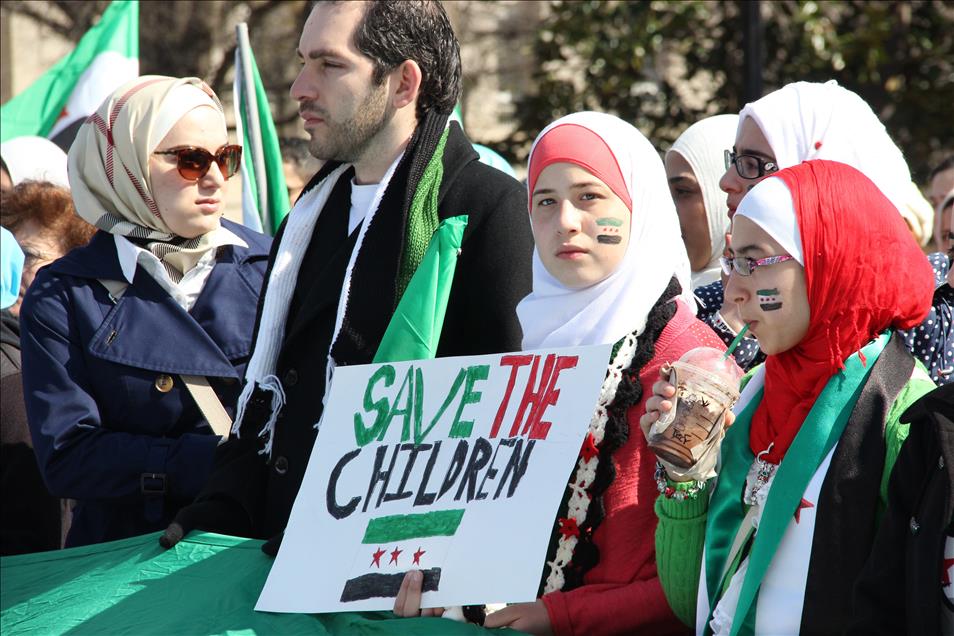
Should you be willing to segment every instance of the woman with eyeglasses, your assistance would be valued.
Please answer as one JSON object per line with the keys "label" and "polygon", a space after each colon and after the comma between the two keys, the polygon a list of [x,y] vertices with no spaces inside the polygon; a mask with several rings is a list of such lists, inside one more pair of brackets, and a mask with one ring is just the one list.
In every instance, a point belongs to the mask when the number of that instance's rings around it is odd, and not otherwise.
{"label": "woman with eyeglasses", "polygon": [[[766,361],[745,378],[732,425],[711,452],[719,453],[719,475],[706,483],[674,470],[661,460],[663,495],[657,499],[657,558],[662,584],[673,610],[699,634],[761,634],[842,633],[852,615],[852,587],[868,556],[884,503],[887,479],[908,429],[898,420],[905,408],[934,387],[923,366],[914,360],[896,331],[918,324],[929,311],[934,284],[931,269],[892,203],[860,172],[842,163],[814,160],[778,172],[758,185],[741,201],[733,221],[726,296],[767,354]],[[662,379],[655,384],[641,423],[645,430],[673,405],[674,387]]]}
{"label": "woman with eyeglasses", "polygon": [[99,229],[87,247],[76,249],[39,272],[24,300],[21,312],[23,379],[27,415],[41,472],[53,495],[76,500],[67,547],[113,540],[165,528],[180,507],[190,502],[207,478],[220,434],[225,434],[250,350],[255,313],[266,264],[269,239],[223,218],[226,181],[238,171],[242,148],[229,143],[222,104],[200,79],[143,76],[120,88],[83,124],[70,150],[68,165],[72,193],[78,214]]}
{"label": "woman with eyeglasses", "polygon": [[[869,105],[855,93],[831,81],[825,83],[797,82],[789,84],[744,107],[739,115],[739,124],[733,148],[725,150],[725,172],[720,181],[720,188],[726,193],[729,216],[733,215],[745,196],[758,182],[777,171],[812,159],[827,159],[850,165],[867,176],[894,205],[897,211],[911,226],[921,222],[912,216],[910,207],[912,188],[910,171],[901,152]],[[943,375],[943,352],[950,350],[954,334],[937,332],[932,325],[936,320],[930,315],[923,326],[917,326],[904,334],[906,346],[924,363],[935,382],[951,381],[954,377]],[[729,298],[723,299],[723,282],[718,281],[693,290],[706,306],[699,311],[699,318],[709,324],[727,344],[733,339],[742,325]],[[943,281],[949,263],[942,253],[929,256],[939,286]],[[764,359],[764,355],[757,354],[747,359],[736,358],[744,368],[750,368]],[[747,335],[739,347],[753,354],[757,345]]]}
{"label": "woman with eyeglasses", "polygon": [[[719,310],[722,305],[722,293],[720,260],[725,250],[730,220],[727,212],[725,196],[719,186],[719,180],[725,171],[723,149],[732,143],[738,124],[738,115],[711,116],[697,122],[684,131],[665,155],[666,174],[692,269],[692,286],[697,302],[698,316],[713,328],[726,344],[730,344],[736,333],[721,322]],[[732,351],[733,358],[745,370],[765,359],[754,338],[747,338]]]}

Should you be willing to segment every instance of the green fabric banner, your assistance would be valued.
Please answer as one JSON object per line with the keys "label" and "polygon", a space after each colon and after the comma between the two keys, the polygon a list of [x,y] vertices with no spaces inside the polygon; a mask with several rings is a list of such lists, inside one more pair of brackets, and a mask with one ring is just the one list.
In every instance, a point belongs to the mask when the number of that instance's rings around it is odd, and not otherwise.
{"label": "green fabric banner", "polygon": [[[5,635],[49,634],[144,635],[280,634],[390,636],[417,634],[424,636],[478,635],[489,632],[475,625],[433,618],[400,619],[389,612],[310,615],[255,612],[254,607],[273,560],[260,552],[262,541],[205,533],[193,533],[167,552],[159,546],[157,533],[102,544],[0,559],[0,631]],[[516,634],[512,630],[494,630],[494,634]]]}

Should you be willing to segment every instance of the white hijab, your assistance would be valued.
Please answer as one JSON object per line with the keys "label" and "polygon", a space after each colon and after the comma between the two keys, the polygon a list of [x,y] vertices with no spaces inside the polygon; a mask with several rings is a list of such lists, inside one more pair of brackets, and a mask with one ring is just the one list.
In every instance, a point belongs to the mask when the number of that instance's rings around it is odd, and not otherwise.
{"label": "white hijab", "polygon": [[911,180],[910,171],[901,151],[890,137],[882,122],[862,98],[831,80],[825,83],[801,82],[791,83],[744,107],[739,116],[739,127],[747,117],[751,117],[762,131],[774,154],[780,170],[813,159],[834,160],[854,167],[874,182],[886,197],[893,202],[902,215],[907,211]]}
{"label": "white hijab", "polygon": [[546,270],[535,248],[533,260],[533,291],[518,304],[517,312],[523,331],[523,349],[615,343],[630,332],[643,332],[650,311],[675,274],[683,290],[681,298],[695,311],[691,293],[688,257],[682,239],[677,217],[667,184],[664,168],[656,150],[636,128],[616,117],[604,113],[582,112],[560,118],[545,128],[534,143],[528,163],[532,164],[537,143],[553,128],[565,124],[575,124],[589,129],[606,143],[616,160],[633,204],[630,239],[626,254],[616,270],[605,280],[584,289],[568,289]]}
{"label": "white hijab", "polygon": [[725,150],[732,148],[737,130],[739,117],[735,113],[710,117],[699,121],[684,131],[666,154],[678,153],[687,161],[695,176],[700,188],[706,213],[711,247],[709,260],[701,270],[692,272],[692,287],[696,288],[720,280],[721,268],[719,261],[725,249],[725,233],[729,231],[730,224],[725,194],[719,186],[719,180],[725,172]]}
{"label": "white hijab", "polygon": [[14,186],[26,180],[47,181],[66,189],[70,188],[67,172],[67,154],[58,146],[46,138],[35,136],[25,136],[12,139],[0,145],[0,156],[7,168]]}

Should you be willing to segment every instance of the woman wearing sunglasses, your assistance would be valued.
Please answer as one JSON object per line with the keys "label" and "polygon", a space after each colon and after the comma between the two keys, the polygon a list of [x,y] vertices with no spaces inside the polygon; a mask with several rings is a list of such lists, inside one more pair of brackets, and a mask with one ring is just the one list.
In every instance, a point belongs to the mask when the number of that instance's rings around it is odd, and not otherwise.
{"label": "woman wearing sunglasses", "polygon": [[[855,93],[831,81],[825,83],[797,82],[789,84],[744,107],[740,113],[734,147],[725,151],[725,172],[720,181],[720,188],[726,193],[729,216],[733,215],[747,193],[760,181],[778,171],[812,159],[827,159],[850,165],[868,177],[894,205],[897,212],[912,226],[920,222],[909,209],[912,193],[911,175],[903,155],[869,105]],[[924,324],[904,333],[906,345],[926,366],[935,382],[947,381],[942,374],[944,351],[950,351],[952,333],[936,333],[937,316],[928,316]],[[695,293],[707,305],[699,313],[700,319],[709,324],[728,344],[741,326],[728,297],[722,305],[723,283],[718,281],[696,289]],[[938,253],[929,257],[940,285],[949,266],[944,254]],[[765,356],[756,355],[740,362],[746,369],[762,361]],[[754,343],[747,337],[744,341],[747,351],[753,352]]]}
{"label": "woman wearing sunglasses", "polygon": [[238,169],[242,148],[229,144],[223,108],[202,80],[144,76],[118,89],[81,127],[69,154],[69,176],[77,212],[99,229],[88,246],[76,250],[40,271],[26,296],[21,313],[23,379],[28,419],[41,471],[52,494],[76,501],[67,546],[107,541],[161,529],[193,498],[208,476],[218,437],[212,430],[231,414],[250,349],[257,298],[264,275],[269,239],[223,219],[226,182]]}
{"label": "woman wearing sunglasses", "polygon": [[[894,206],[867,177],[843,163],[815,160],[782,170],[753,188],[741,203],[734,218],[726,295],[768,356],[744,381],[734,420],[721,443],[718,477],[707,482],[674,479],[675,472],[662,462],[656,543],[660,578],[674,611],[700,634],[752,634],[842,633],[852,615],[852,588],[871,549],[887,481],[907,429],[898,419],[905,408],[934,387],[923,366],[914,360],[896,331],[918,324],[930,309],[934,283],[931,269]],[[674,388],[663,379],[655,384],[641,423],[644,429],[672,407]]]}

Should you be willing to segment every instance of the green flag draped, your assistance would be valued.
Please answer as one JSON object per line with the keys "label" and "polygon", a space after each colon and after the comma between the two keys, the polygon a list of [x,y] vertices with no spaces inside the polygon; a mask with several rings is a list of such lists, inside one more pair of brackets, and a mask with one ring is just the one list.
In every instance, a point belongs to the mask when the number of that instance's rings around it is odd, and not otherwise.
{"label": "green flag draped", "polygon": [[[245,634],[402,636],[410,633],[425,636],[477,635],[485,631],[474,625],[433,618],[399,619],[390,612],[309,615],[255,612],[253,608],[273,561],[260,551],[261,541],[211,534],[192,534],[167,552],[159,546],[157,533],[102,544],[0,559],[0,632],[7,634],[183,635]],[[515,632],[494,630],[494,634],[511,634]]]}
{"label": "green flag draped", "polygon": [[[47,137],[67,121],[57,123],[61,115],[70,122],[93,112],[111,91],[138,74],[138,70],[130,75],[128,71],[134,67],[138,69],[139,42],[138,37],[139,6],[136,0],[115,0],[106,10],[98,23],[85,34],[72,52],[61,60],[26,89],[0,107],[0,142],[26,135]],[[72,101],[74,90],[82,87],[82,91]],[[71,109],[80,112],[65,112],[71,100]]]}
{"label": "green flag draped", "polygon": [[[862,348],[863,358],[856,352],[845,361],[845,368],[830,379],[812,407],[776,473],[749,556],[749,565],[741,590],[732,625],[732,634],[751,634],[754,629],[754,612],[759,588],[800,499],[818,467],[841,436],[861,391],[875,363],[889,340],[890,334],[886,332]],[[706,582],[709,599],[709,614],[706,624],[706,633],[710,633],[709,625],[714,609],[735,569],[727,566],[730,549],[748,508],[740,498],[748,470],[755,458],[749,446],[749,434],[752,418],[763,396],[761,388],[741,413],[727,433],[722,446],[722,468],[710,505],[706,531]]]}

